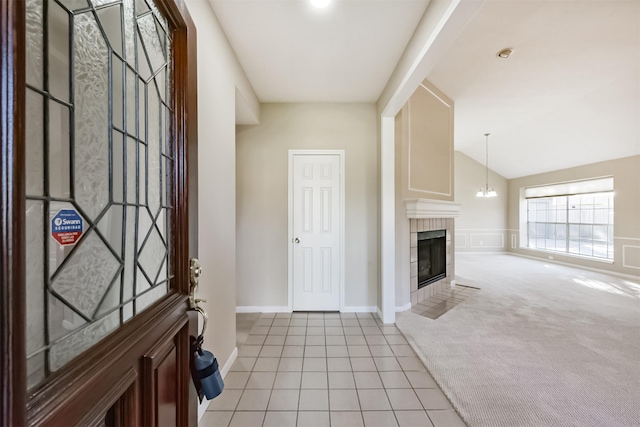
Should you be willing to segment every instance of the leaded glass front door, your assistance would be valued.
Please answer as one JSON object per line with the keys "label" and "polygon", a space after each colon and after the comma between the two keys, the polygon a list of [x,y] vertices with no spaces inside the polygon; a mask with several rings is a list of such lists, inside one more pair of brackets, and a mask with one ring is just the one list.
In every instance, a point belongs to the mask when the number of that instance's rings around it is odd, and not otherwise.
{"label": "leaded glass front door", "polygon": [[[173,420],[186,420],[188,403],[188,323],[186,296],[188,289],[188,227],[186,207],[176,204],[186,199],[186,143],[196,112],[187,102],[190,95],[186,75],[194,60],[194,28],[182,0],[24,0],[23,22],[1,23],[24,31],[24,64],[15,64],[18,74],[22,71],[24,102],[16,109],[18,116],[24,112],[24,138],[3,139],[3,153],[24,153],[24,175],[16,174],[13,182],[25,189],[23,217],[17,220],[25,231],[25,281],[12,286],[25,286],[24,312],[11,314],[24,325],[28,410],[28,421],[35,424],[64,421],[94,424],[99,419],[158,423],[160,394],[168,384],[172,389],[163,397],[174,403]],[[144,390],[157,400],[142,404]],[[125,416],[123,409],[143,405]],[[156,410],[144,407],[154,403]]]}

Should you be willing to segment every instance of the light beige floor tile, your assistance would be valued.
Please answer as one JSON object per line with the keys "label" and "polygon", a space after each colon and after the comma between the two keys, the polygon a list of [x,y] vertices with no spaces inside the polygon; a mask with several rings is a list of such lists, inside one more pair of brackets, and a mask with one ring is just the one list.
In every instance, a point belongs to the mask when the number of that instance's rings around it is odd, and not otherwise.
{"label": "light beige floor tile", "polygon": [[359,319],[374,318],[373,313],[356,313],[356,317]]}
{"label": "light beige floor tile", "polygon": [[266,346],[263,346],[259,357],[263,358],[270,357],[277,357],[277,358],[281,357],[282,352],[283,350],[283,346],[270,346],[264,345]]}
{"label": "light beige floor tile", "polygon": [[391,345],[392,350],[397,357],[414,356],[416,355],[410,345]]}
{"label": "light beige floor tile", "polygon": [[300,389],[302,372],[278,372],[274,384],[274,389]]}
{"label": "light beige floor tile", "polygon": [[297,427],[330,427],[330,415],[328,411],[324,411],[320,412],[316,411],[299,411],[298,416]]}
{"label": "light beige floor tile", "polygon": [[427,371],[423,363],[415,356],[410,356],[406,357],[402,356],[397,358],[398,362],[404,371]]}
{"label": "light beige floor tile", "polygon": [[438,387],[435,381],[428,372],[424,371],[410,371],[405,373],[413,388],[417,389],[422,388],[438,388]]}
{"label": "light beige floor tile", "polygon": [[[365,427],[397,427],[398,425],[394,413],[391,411],[363,411],[363,416],[365,424]],[[416,427],[423,427],[421,426],[413,426]]]}
{"label": "light beige floor tile", "polygon": [[323,336],[325,335],[324,328],[323,326],[319,327],[315,327],[309,326],[307,328],[306,335],[309,336]]}
{"label": "light beige floor tile", "polygon": [[412,387],[406,376],[404,372],[379,372],[384,388],[407,389]]}
{"label": "light beige floor tile", "polygon": [[263,427],[296,427],[297,417],[297,411],[277,411],[275,412],[267,411],[264,421]]}
{"label": "light beige floor tile", "polygon": [[268,404],[268,411],[296,411],[298,407],[299,390],[273,390]]}
{"label": "light beige floor tile", "polygon": [[261,411],[253,411],[249,412],[235,412],[228,427],[261,427],[265,416],[265,412]]}
{"label": "light beige floor tile", "polygon": [[240,400],[236,409],[236,411],[266,411],[268,403],[271,392],[271,390],[249,390],[245,389]]}
{"label": "light beige floor tile", "polygon": [[242,372],[236,371],[238,372],[230,372],[225,376],[224,381],[225,390],[230,389],[244,389],[250,376],[250,372]]}
{"label": "light beige floor tile", "polygon": [[344,336],[340,335],[338,336],[327,336],[326,339],[326,345],[329,346],[335,346],[337,345],[344,346],[346,345],[346,341]]}
{"label": "light beige floor tile", "polygon": [[283,351],[281,357],[303,357],[304,355],[304,346],[300,345],[286,345],[283,347]]}
{"label": "light beige floor tile", "polygon": [[317,335],[315,336],[306,336],[306,345],[326,345],[325,335]]}
{"label": "light beige floor tile", "polygon": [[391,406],[384,389],[358,389],[357,391],[359,398],[361,407],[363,411],[370,410],[391,410]]}
{"label": "light beige floor tile", "polygon": [[367,318],[365,319],[359,319],[360,326],[365,326],[369,327],[373,326],[373,327],[377,326],[377,323],[375,319],[371,318]]}
{"label": "light beige floor tile", "polygon": [[452,408],[450,403],[444,394],[438,389],[416,389],[415,391],[423,407],[427,410],[450,409]]}
{"label": "light beige floor tile", "polygon": [[272,389],[274,382],[276,374],[275,372],[252,372],[246,385],[246,389]]}
{"label": "light beige floor tile", "polygon": [[269,333],[270,327],[266,326],[254,326],[250,331],[250,335],[266,335]]}
{"label": "light beige floor tile", "polygon": [[395,414],[400,427],[433,427],[432,423],[424,410],[418,410],[412,411],[395,411]]}
{"label": "light beige floor tile", "polygon": [[357,358],[350,358],[353,371],[377,371],[373,358],[369,357],[361,357]]}
{"label": "light beige floor tile", "polygon": [[324,319],[324,313],[322,312],[312,312],[308,314],[308,318],[311,319]]}
{"label": "light beige floor tile", "polygon": [[386,345],[369,345],[369,349],[373,357],[389,357],[394,356],[393,351],[392,351],[390,346],[385,344]]}
{"label": "light beige floor tile", "polygon": [[299,411],[328,411],[329,408],[328,403],[328,390],[300,390]]}
{"label": "light beige floor tile", "polygon": [[276,327],[286,327],[290,326],[291,319],[276,319],[272,322],[271,326]]}
{"label": "light beige floor tile", "polygon": [[292,317],[292,313],[276,313],[276,314],[275,318],[278,319],[284,318],[286,319],[290,319]]}
{"label": "light beige floor tile", "polygon": [[324,319],[309,319],[308,322],[307,326],[310,327],[323,327],[325,326],[325,322]]}
{"label": "light beige floor tile", "polygon": [[435,427],[466,427],[465,423],[462,420],[454,410],[431,410],[426,412]]}
{"label": "light beige floor tile", "polygon": [[396,410],[419,410],[423,409],[421,404],[417,397],[415,392],[411,389],[387,389],[387,395],[393,409]]}
{"label": "light beige floor tile", "polygon": [[402,369],[395,357],[374,357],[374,362],[379,372],[380,371],[402,371]]}
{"label": "light beige floor tile", "polygon": [[261,313],[260,315],[260,319],[274,319],[276,317],[276,313]]}
{"label": "light beige floor tile", "polygon": [[364,335],[353,335],[349,336],[345,336],[347,346],[348,345],[367,345]]}
{"label": "light beige floor tile", "polygon": [[384,335],[400,335],[401,333],[399,329],[397,327],[393,326],[383,326],[380,328]]}
{"label": "light beige floor tile", "polygon": [[202,418],[198,423],[198,427],[227,427],[234,413],[233,411],[206,411]]}
{"label": "light beige floor tile", "polygon": [[355,313],[340,313],[340,317],[343,319],[356,319],[356,317],[357,317]]}
{"label": "light beige floor tile", "polygon": [[337,345],[333,346],[327,346],[326,349],[326,353],[327,357],[331,358],[334,357],[347,357],[349,356],[347,348],[347,346],[341,345]]}
{"label": "light beige floor tile", "polygon": [[304,346],[305,344],[306,338],[304,335],[298,336],[292,336],[290,335],[286,337],[285,344],[287,346]]}
{"label": "light beige floor tile", "polygon": [[304,356],[305,358],[312,357],[318,358],[319,357],[326,357],[326,347],[324,346],[312,346],[306,345],[308,346],[305,346]]}
{"label": "light beige floor tile", "polygon": [[358,396],[356,390],[340,389],[333,389],[329,390],[330,408],[333,411],[360,411],[360,406]]}
{"label": "light beige floor tile", "polygon": [[251,371],[256,362],[257,358],[253,357],[238,357],[231,367],[230,371]]}
{"label": "light beige floor tile", "polygon": [[396,345],[407,344],[407,342],[405,338],[401,335],[386,335],[387,342],[390,344]]}
{"label": "light beige floor tile", "polygon": [[264,371],[262,372],[269,371],[274,372],[278,370],[278,366],[281,358],[271,357],[265,358],[261,357],[257,359],[252,371]]}
{"label": "light beige floor tile", "polygon": [[346,336],[362,336],[363,334],[362,330],[360,326],[345,326],[347,327],[343,327],[345,337]]}
{"label": "light beige floor tile", "polygon": [[369,346],[376,345],[387,345],[387,342],[385,337],[381,335],[366,335],[365,338],[366,341]]}
{"label": "light beige floor tile", "polygon": [[336,412],[332,411],[330,414],[331,422],[331,427],[363,427],[364,425],[362,414],[360,411],[350,411]]}
{"label": "light beige floor tile", "polygon": [[341,326],[326,326],[325,328],[325,332],[327,336],[339,336],[344,335],[343,327]]}
{"label": "light beige floor tile", "polygon": [[225,389],[218,397],[211,401],[209,405],[208,410],[223,411],[232,411],[236,409],[238,403],[243,392],[242,390]]}
{"label": "light beige floor tile", "polygon": [[341,320],[339,319],[341,318],[338,318],[334,319],[325,319],[325,327],[342,327],[343,325]]}
{"label": "light beige floor tile", "polygon": [[296,312],[292,314],[292,319],[307,319],[308,317],[308,313],[302,312]]}
{"label": "light beige floor tile", "polygon": [[359,321],[356,319],[349,319],[343,318],[342,321],[342,326],[345,327],[359,327],[360,325]]}
{"label": "light beige floor tile", "polygon": [[266,345],[284,345],[285,343],[286,336],[282,335],[268,335],[264,343]]}
{"label": "light beige floor tile", "polygon": [[301,389],[327,389],[328,385],[327,374],[324,372],[303,372],[302,376]]}
{"label": "light beige floor tile", "polygon": [[254,326],[264,326],[269,327],[273,325],[274,319],[262,319],[262,318],[257,320]]}
{"label": "light beige floor tile", "polygon": [[379,327],[377,326],[362,326],[362,330],[365,336],[366,335],[382,335],[382,333]]}
{"label": "light beige floor tile", "polygon": [[315,358],[304,358],[303,365],[303,372],[327,372],[327,358],[323,357],[319,357]]}
{"label": "light beige floor tile", "polygon": [[332,389],[356,389],[355,385],[354,376],[352,372],[328,372],[329,388]]}
{"label": "light beige floor tile", "polygon": [[306,326],[290,326],[287,335],[290,336],[302,336],[306,335]]}
{"label": "light beige floor tile", "polygon": [[286,358],[282,357],[278,367],[278,371],[297,372],[302,372],[302,366],[303,358]]}
{"label": "light beige floor tile", "polygon": [[379,389],[384,388],[378,372],[354,372],[354,377],[357,389]]}
{"label": "light beige floor tile", "polygon": [[259,345],[243,345],[239,347],[238,352],[238,357],[258,357],[263,346]]}
{"label": "light beige floor tile", "polygon": [[336,357],[338,358],[327,358],[327,368],[329,372],[352,371],[351,363],[349,358]]}
{"label": "light beige floor tile", "polygon": [[348,348],[349,356],[353,358],[354,357],[371,357],[371,354],[368,346],[356,345],[349,345]]}
{"label": "light beige floor tile", "polygon": [[290,323],[290,328],[293,327],[305,327],[305,330],[308,322],[308,321],[306,318],[304,319],[293,318]]}

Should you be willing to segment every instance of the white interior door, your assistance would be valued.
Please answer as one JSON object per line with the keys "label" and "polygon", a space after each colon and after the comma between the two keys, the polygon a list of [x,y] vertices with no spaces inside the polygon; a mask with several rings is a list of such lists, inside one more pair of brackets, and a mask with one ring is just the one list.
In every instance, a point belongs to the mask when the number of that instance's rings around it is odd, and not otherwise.
{"label": "white interior door", "polygon": [[291,242],[293,266],[293,310],[340,310],[341,274],[341,175],[341,156],[337,154],[294,154],[292,173],[292,205],[293,237]]}

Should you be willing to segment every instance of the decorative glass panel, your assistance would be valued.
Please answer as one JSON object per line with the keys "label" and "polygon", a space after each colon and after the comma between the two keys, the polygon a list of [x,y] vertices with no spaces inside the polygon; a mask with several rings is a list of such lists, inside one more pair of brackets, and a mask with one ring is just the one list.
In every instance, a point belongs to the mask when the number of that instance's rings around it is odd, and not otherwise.
{"label": "decorative glass panel", "polygon": [[173,175],[172,130],[173,116],[171,72],[171,39],[167,23],[151,0],[27,0],[26,52],[27,68],[26,117],[26,236],[29,265],[26,278],[27,314],[26,338],[28,387],[32,388],[167,293],[172,283],[170,220],[173,216],[170,192],[173,186],[167,179]]}

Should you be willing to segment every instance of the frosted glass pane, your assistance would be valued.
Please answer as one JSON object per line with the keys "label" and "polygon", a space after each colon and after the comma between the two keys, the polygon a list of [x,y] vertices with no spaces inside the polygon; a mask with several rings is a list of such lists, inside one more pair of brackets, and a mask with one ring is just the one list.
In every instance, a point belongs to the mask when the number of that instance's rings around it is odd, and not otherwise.
{"label": "frosted glass pane", "polygon": [[166,69],[162,68],[158,73],[155,78],[156,83],[158,92],[161,100],[166,102],[165,97],[166,99]]}
{"label": "frosted glass pane", "polygon": [[93,345],[119,326],[119,314],[117,311],[104,318],[99,320],[80,330],[64,340],[52,346],[49,357],[51,370],[56,371],[62,367],[72,359]]}
{"label": "frosted glass pane", "polygon": [[138,16],[145,13],[150,11],[150,9],[145,1],[146,0],[135,0],[136,13]]}
{"label": "frosted glass pane", "polygon": [[139,93],[138,97],[139,121],[139,128],[138,126],[139,134],[139,139],[142,141],[146,141],[146,129],[145,125],[146,113],[146,89],[147,85],[141,80],[139,80],[138,89]]}
{"label": "frosted glass pane", "polygon": [[112,55],[112,115],[113,125],[120,129],[124,130],[123,119],[123,92],[124,88],[123,77],[123,62],[114,55]]}
{"label": "frosted glass pane", "polygon": [[147,82],[151,76],[151,72],[146,53],[145,53],[139,32],[138,31],[137,42],[137,53],[138,57],[137,61],[138,65],[138,72],[142,79]]}
{"label": "frosted glass pane", "polygon": [[91,1],[94,6],[99,6],[117,2],[121,0],[91,0]]}
{"label": "frosted glass pane", "polygon": [[148,121],[148,169],[147,173],[148,195],[148,205],[153,215],[156,215],[160,206],[160,130],[161,126],[160,117],[160,106],[156,90],[149,90],[148,97],[149,102]]}
{"label": "frosted glass pane", "polygon": [[[26,54],[26,79],[27,83],[39,89],[43,89],[43,32],[42,23],[43,7],[42,0],[27,0],[26,5],[26,41],[27,45]],[[26,118],[30,118],[29,113]]]}
{"label": "frosted glass pane", "polygon": [[69,49],[69,14],[56,3],[52,1],[48,2],[49,20],[49,53],[48,57],[49,63],[49,90],[52,95],[64,101],[69,101],[69,86],[70,72]]}
{"label": "frosted glass pane", "polygon": [[139,209],[138,226],[138,251],[140,251],[150,231],[152,225],[152,221],[148,213],[147,209],[142,208]]}
{"label": "frosted glass pane", "polygon": [[45,328],[44,311],[45,291],[44,255],[43,250],[44,206],[42,201],[26,200],[26,258],[29,263],[29,268],[26,268],[26,349],[28,355],[45,346],[44,332]]}
{"label": "frosted glass pane", "polygon": [[113,252],[119,255],[122,255],[122,243],[123,211],[123,207],[119,205],[112,205],[107,212],[102,218],[98,225],[99,230],[107,241]]}
{"label": "frosted glass pane", "polygon": [[49,191],[52,197],[68,198],[71,196],[70,183],[71,178],[70,173],[70,140],[71,136],[69,128],[70,124],[70,113],[69,108],[54,101],[49,101]]}
{"label": "frosted glass pane", "polygon": [[161,264],[166,253],[166,249],[164,243],[155,227],[154,227],[151,232],[140,253],[138,262],[151,282],[155,284]]}
{"label": "frosted glass pane", "polygon": [[158,32],[157,22],[153,14],[149,14],[137,19],[140,33],[153,74],[164,65],[166,61],[163,42],[164,36],[164,32]]}
{"label": "frosted glass pane", "polygon": [[135,256],[137,252],[135,245],[135,239],[136,235],[135,231],[136,227],[136,220],[137,208],[133,207],[127,207],[126,212],[126,223],[124,265],[123,290],[123,300],[125,301],[131,299],[134,294],[134,286]]}
{"label": "frosted glass pane", "polygon": [[76,117],[75,178],[76,199],[93,220],[102,211],[108,202],[109,163],[108,142],[108,50],[105,42],[92,15],[84,13],[75,17],[74,26],[75,88]]}
{"label": "frosted glass pane", "polygon": [[123,134],[114,130],[112,137],[113,138],[112,143],[112,185],[113,203],[123,203],[124,191],[124,170],[125,166],[124,161],[124,149],[125,139]]}
{"label": "frosted glass pane", "polygon": [[109,312],[115,309],[120,303],[120,293],[121,289],[120,285],[121,275],[119,275],[118,279],[113,283],[109,291],[105,295],[97,311],[96,317],[100,317]]}
{"label": "frosted glass pane", "polygon": [[88,235],[62,268],[60,273],[53,281],[52,288],[78,310],[88,317],[92,318],[97,307],[119,268],[120,264],[99,237],[90,230]]}
{"label": "frosted glass pane", "polygon": [[135,204],[137,194],[136,190],[137,176],[137,171],[136,171],[138,162],[137,157],[137,152],[136,148],[138,143],[132,138],[128,136],[127,141],[127,157],[126,161],[127,165],[126,172],[126,180],[127,202],[131,204]]}
{"label": "frosted glass pane", "polygon": [[97,12],[100,23],[107,36],[110,46],[118,55],[123,56],[123,34],[121,22],[122,22],[121,9],[120,5],[115,5],[110,7],[99,9]]}
{"label": "frosted glass pane", "polygon": [[139,191],[139,205],[147,205],[146,172],[146,146],[141,143],[138,145],[139,151],[138,157],[139,163],[138,179]]}
{"label": "frosted glass pane", "polygon": [[134,38],[135,30],[134,4],[134,0],[123,0],[124,12],[124,16],[125,26],[124,30],[125,46],[125,57],[130,66],[135,67],[135,42]]}
{"label": "frosted glass pane", "polygon": [[157,285],[156,287],[137,298],[136,303],[136,314],[138,314],[142,311],[167,294],[167,284]]}
{"label": "frosted glass pane", "polygon": [[73,11],[76,10],[85,9],[90,6],[87,0],[60,0],[62,4],[66,6],[68,8]]}
{"label": "frosted glass pane", "polygon": [[52,295],[48,296],[49,304],[48,320],[49,334],[50,341],[55,341],[68,336],[76,330],[87,324],[87,321],[81,316],[73,310],[64,302]]}
{"label": "frosted glass pane", "polygon": [[[127,131],[130,135],[137,136],[137,130],[136,132],[138,121],[136,115],[137,110],[136,107],[136,98],[137,90],[136,85],[137,79],[134,73],[131,69],[127,69],[127,89],[126,91],[127,103],[126,107],[127,111]],[[144,117],[141,117],[139,125],[144,126]]]}
{"label": "frosted glass pane", "polygon": [[25,152],[26,156],[26,195],[43,195],[43,97],[39,94],[31,90],[27,89],[26,94],[26,113],[25,136],[26,148]]}
{"label": "frosted glass pane", "polygon": [[46,353],[42,352],[27,358],[27,390],[29,390],[33,387],[37,385],[44,380],[46,374],[45,371],[45,354]]}

